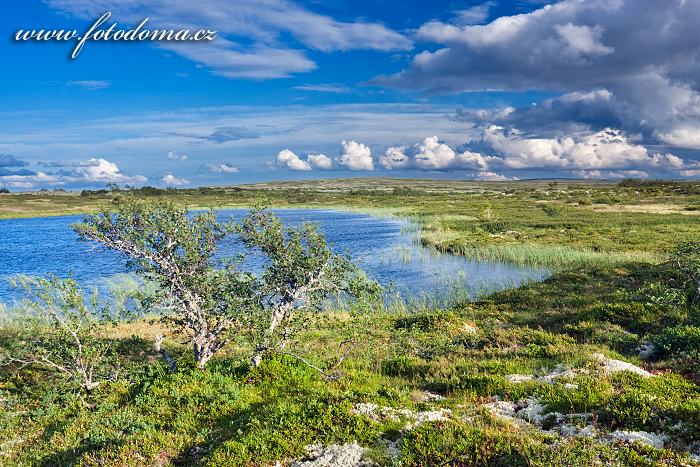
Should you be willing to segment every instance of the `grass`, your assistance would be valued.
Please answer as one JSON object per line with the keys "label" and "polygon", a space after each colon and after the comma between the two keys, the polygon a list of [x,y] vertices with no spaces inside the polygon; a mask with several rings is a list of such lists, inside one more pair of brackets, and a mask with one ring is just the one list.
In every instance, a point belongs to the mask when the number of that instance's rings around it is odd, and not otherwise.
{"label": "grass", "polygon": [[454,247],[443,247],[445,251],[461,255],[481,261],[493,261],[511,263],[526,266],[536,266],[543,265],[554,266],[560,269],[567,269],[585,266],[610,266],[618,264],[643,262],[658,263],[662,259],[660,255],[648,252],[622,252],[606,253],[584,249],[578,249],[568,246],[556,246],[532,244],[514,244],[493,245],[481,248],[458,245]]}
{"label": "grass", "polygon": [[[700,309],[653,303],[659,292],[647,285],[673,277],[663,266],[631,264],[616,268],[579,269],[555,274],[550,279],[443,309],[373,309],[352,322],[346,312],[322,315],[293,343],[294,350],[322,367],[346,351],[341,343],[354,334],[352,351],[341,367],[343,378],[327,382],[315,371],[292,358],[280,355],[269,357],[261,368],[250,368],[246,360],[251,348],[245,342],[232,347],[202,372],[194,369],[186,348],[171,339],[170,350],[180,357],[180,371],[169,374],[150,348],[156,330],[146,319],[108,329],[106,336],[123,349],[123,376],[85,397],[67,388],[60,376],[43,370],[11,369],[0,374],[0,462],[6,465],[270,465],[304,457],[305,445],[357,442],[368,449],[366,455],[383,465],[590,465],[679,465],[691,463],[685,453],[700,434],[700,368],[687,347],[697,340]],[[516,401],[536,397],[550,413],[590,413],[602,434],[616,430],[640,430],[669,435],[669,449],[660,450],[640,445],[561,437],[531,426],[517,426],[492,415],[484,406],[493,397]],[[403,432],[404,419],[375,420],[352,412],[353,405],[363,402],[416,411],[449,408],[453,413],[447,420],[427,423]],[[593,364],[589,356],[596,352],[642,364],[657,375],[647,379],[628,373],[605,373]],[[506,376],[513,374],[545,375],[558,365],[589,370],[565,381],[513,383]],[[663,352],[651,361],[640,363],[635,348],[643,340],[658,341]],[[446,396],[442,401],[424,403],[415,397],[426,390]],[[11,322],[0,328],[0,343],[13,338]],[[399,456],[393,459],[385,448],[387,440],[398,442]]]}

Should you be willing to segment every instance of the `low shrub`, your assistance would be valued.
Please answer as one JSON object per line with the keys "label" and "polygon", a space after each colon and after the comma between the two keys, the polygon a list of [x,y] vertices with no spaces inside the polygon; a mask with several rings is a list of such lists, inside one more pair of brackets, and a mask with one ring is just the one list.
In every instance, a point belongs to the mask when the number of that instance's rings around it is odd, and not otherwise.
{"label": "low shrub", "polygon": [[671,356],[687,352],[700,350],[700,326],[684,325],[680,325],[666,329],[652,339],[657,349],[657,352],[664,356]]}
{"label": "low shrub", "polygon": [[426,375],[430,369],[430,365],[415,357],[402,355],[384,361],[381,365],[382,373],[389,376],[398,376],[411,378],[413,377]]}

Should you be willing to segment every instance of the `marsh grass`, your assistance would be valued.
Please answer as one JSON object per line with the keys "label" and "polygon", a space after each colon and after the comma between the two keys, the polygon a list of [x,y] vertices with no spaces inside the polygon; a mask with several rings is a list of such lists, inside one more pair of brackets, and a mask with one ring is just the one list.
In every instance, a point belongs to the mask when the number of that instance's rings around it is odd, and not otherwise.
{"label": "marsh grass", "polygon": [[646,262],[651,263],[658,263],[663,259],[660,255],[648,252],[600,252],[584,249],[578,249],[566,246],[556,246],[532,244],[517,244],[513,243],[487,246],[477,248],[459,245],[445,248],[450,252],[481,261],[492,261],[515,264],[525,266],[547,266],[556,269],[569,269],[587,266],[602,267],[608,267],[622,264]]}

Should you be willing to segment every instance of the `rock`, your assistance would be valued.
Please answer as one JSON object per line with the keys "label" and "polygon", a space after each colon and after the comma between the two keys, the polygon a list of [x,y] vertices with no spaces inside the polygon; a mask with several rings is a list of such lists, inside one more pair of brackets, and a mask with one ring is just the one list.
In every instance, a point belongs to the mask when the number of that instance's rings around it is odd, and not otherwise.
{"label": "rock", "polygon": [[600,362],[603,369],[608,372],[613,373],[625,371],[634,373],[646,378],[653,376],[651,373],[637,366],[630,363],[619,360],[612,359],[600,353],[595,353],[590,356],[592,360],[595,360]]}
{"label": "rock", "polygon": [[618,430],[611,433],[607,436],[608,440],[612,441],[635,442],[639,442],[653,447],[659,449],[663,448],[667,438],[666,435],[646,432],[644,431],[630,431]]}
{"label": "rock", "polygon": [[655,355],[657,351],[656,346],[652,343],[648,342],[644,342],[637,348],[640,358],[647,360],[651,358]]}

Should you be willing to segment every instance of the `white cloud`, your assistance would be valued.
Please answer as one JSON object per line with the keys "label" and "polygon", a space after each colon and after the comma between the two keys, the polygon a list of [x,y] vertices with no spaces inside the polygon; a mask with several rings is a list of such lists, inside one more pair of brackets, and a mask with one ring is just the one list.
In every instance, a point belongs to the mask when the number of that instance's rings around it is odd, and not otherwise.
{"label": "white cloud", "polygon": [[572,137],[554,138],[526,138],[515,130],[507,131],[496,125],[485,130],[482,140],[502,155],[503,164],[507,167],[515,169],[550,168],[573,169],[613,169],[651,167],[670,170],[680,169],[683,165],[683,160],[673,154],[650,153],[644,146],[631,143],[619,130],[606,129],[602,131],[576,138]]}
{"label": "white cloud", "polygon": [[64,185],[68,183],[134,183],[138,184],[146,182],[147,178],[141,175],[130,176],[122,173],[118,166],[114,163],[102,158],[92,158],[88,160],[72,162],[58,161],[52,166],[60,166],[69,167],[73,170],[67,171],[63,170],[57,173],[35,172],[27,171],[30,173],[0,176],[0,183],[17,187],[28,188],[38,185]]}
{"label": "white cloud", "polygon": [[103,89],[107,88],[111,86],[111,82],[102,80],[78,80],[76,81],[69,81],[67,84],[70,86],[74,86],[79,87],[85,90],[91,91]]}
{"label": "white cloud", "polygon": [[497,4],[493,1],[488,1],[481,4],[462,10],[457,11],[456,14],[455,22],[463,25],[474,24],[478,24],[488,19],[491,8]]}
{"label": "white cloud", "polygon": [[179,154],[174,151],[169,151],[167,155],[167,158],[172,161],[184,161],[188,159],[188,156],[183,154]]}
{"label": "white cloud", "polygon": [[410,166],[412,162],[409,156],[406,155],[406,146],[392,146],[387,149],[384,154],[379,156],[379,164],[386,169],[395,169],[406,168]]}
{"label": "white cloud", "polygon": [[645,146],[636,144],[619,130],[606,129],[602,131],[558,138],[535,138],[527,136],[515,129],[507,130],[498,126],[491,126],[484,130],[480,138],[473,139],[467,146],[478,150],[466,150],[458,152],[435,136],[427,137],[412,146],[391,146],[377,160],[384,169],[407,169],[452,171],[457,170],[477,170],[476,178],[487,180],[512,180],[518,178],[494,172],[493,167],[508,170],[556,170],[585,178],[647,177],[650,171],[671,176],[685,173],[688,177],[693,175],[689,169],[700,167],[700,163],[685,160],[673,154],[649,151]]}
{"label": "white cloud", "polygon": [[348,86],[337,84],[309,84],[305,85],[295,86],[294,89],[308,91],[316,92],[337,93],[346,93],[352,90]]}
{"label": "white cloud", "polygon": [[301,159],[292,151],[288,149],[284,149],[277,154],[276,160],[277,164],[284,166],[291,170],[298,171],[311,171],[312,169],[311,165],[308,162]]}
{"label": "white cloud", "polygon": [[445,143],[440,141],[437,136],[430,136],[425,138],[420,142],[408,148],[404,146],[392,147],[388,148],[384,155],[379,157],[379,162],[385,169],[410,168],[416,168],[422,170],[448,170],[471,169],[484,170],[488,168],[490,158],[476,152],[466,151],[458,153]]}
{"label": "white cloud", "polygon": [[277,154],[276,161],[277,164],[288,168],[295,171],[310,171],[314,169],[328,170],[333,167],[333,163],[331,159],[324,154],[308,154],[305,161],[302,159],[292,151],[288,149],[284,149]]}
{"label": "white cloud", "polygon": [[331,159],[324,154],[307,154],[307,160],[311,167],[315,169],[329,170],[333,167],[333,163]]}
{"label": "white cloud", "polygon": [[586,179],[611,179],[634,178],[649,178],[649,173],[645,171],[639,170],[604,171],[598,170],[578,170],[573,173],[577,176]]}
{"label": "white cloud", "polygon": [[578,59],[586,56],[603,55],[612,53],[614,49],[603,44],[600,41],[603,31],[602,27],[598,26],[591,27],[583,25],[575,25],[570,22],[564,25],[555,24],[555,30],[562,40],[565,46],[564,53],[569,55],[572,59]]}
{"label": "white cloud", "polygon": [[427,22],[418,29],[418,37],[437,44],[415,54],[412,63],[399,74],[374,79],[374,83],[400,88],[443,94],[455,94],[467,91],[497,90],[510,91],[538,90],[582,96],[600,90],[615,98],[605,99],[599,92],[594,103],[581,99],[575,103],[557,99],[535,109],[522,108],[509,119],[513,126],[537,132],[537,136],[552,136],[552,125],[544,124],[549,113],[556,129],[562,128],[558,118],[569,118],[570,123],[582,124],[576,130],[598,130],[608,127],[618,128],[628,134],[639,133],[647,144],[662,144],[682,148],[700,149],[700,42],[697,37],[697,26],[700,22],[700,2],[680,0],[660,2],[656,0],[560,0],[526,13],[500,17],[484,25],[459,25],[453,20]]}
{"label": "white cloud", "polygon": [[58,176],[42,172],[38,172],[31,175],[10,175],[0,176],[0,185],[12,187],[29,189],[39,185],[50,185],[59,186],[65,184],[67,180],[63,177]]}
{"label": "white cloud", "polygon": [[370,149],[365,145],[352,140],[348,141],[344,140],[341,142],[342,152],[337,159],[338,164],[352,170],[357,170],[370,171],[374,170],[374,165]]}
{"label": "white cloud", "polygon": [[204,168],[210,172],[215,173],[239,173],[241,169],[228,163],[220,163],[216,164],[210,163],[204,165]]}
{"label": "white cloud", "polygon": [[132,176],[128,176],[122,173],[116,164],[105,159],[100,158],[98,159],[94,158],[84,162],[84,165],[75,168],[75,173],[83,178],[87,182],[125,183],[142,183],[146,181],[146,177],[140,175]]}
{"label": "white cloud", "polygon": [[[317,65],[298,49],[300,45],[310,49],[325,52],[365,49],[386,51],[410,49],[412,43],[409,39],[379,23],[361,20],[339,21],[327,16],[315,13],[300,5],[286,0],[238,0],[234,2],[226,0],[200,0],[194,3],[189,0],[131,0],[127,2],[116,2],[112,0],[48,0],[49,6],[80,18],[94,20],[106,11],[112,11],[114,19],[120,23],[137,24],[145,18],[150,18],[149,27],[198,30],[204,27],[218,32],[216,40],[204,43],[159,43],[159,47],[169,50],[210,68],[219,75],[235,78],[281,78],[291,74],[313,70]],[[283,46],[283,36],[291,36],[298,45],[294,48]],[[245,40],[235,41],[231,37],[245,37]]]}
{"label": "white cloud", "polygon": [[162,183],[169,186],[180,186],[184,185],[189,184],[189,181],[183,178],[178,178],[168,173],[163,176],[161,180]]}
{"label": "white cloud", "polygon": [[455,152],[447,145],[439,142],[437,136],[426,137],[417,147],[417,150],[414,155],[414,163],[417,168],[425,170],[438,169],[445,169],[451,166],[455,158]]}
{"label": "white cloud", "polygon": [[487,171],[477,173],[475,178],[479,180],[486,181],[509,181],[518,180],[518,177],[509,177],[495,172]]}
{"label": "white cloud", "polygon": [[700,121],[696,124],[683,124],[665,131],[657,132],[656,135],[660,141],[671,146],[680,148],[695,149],[700,148]]}

